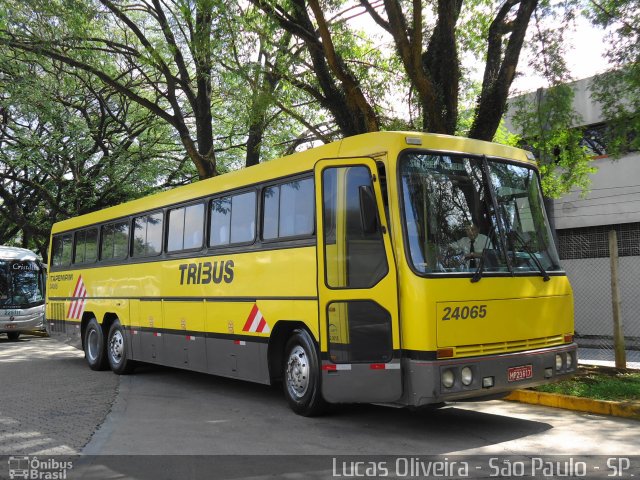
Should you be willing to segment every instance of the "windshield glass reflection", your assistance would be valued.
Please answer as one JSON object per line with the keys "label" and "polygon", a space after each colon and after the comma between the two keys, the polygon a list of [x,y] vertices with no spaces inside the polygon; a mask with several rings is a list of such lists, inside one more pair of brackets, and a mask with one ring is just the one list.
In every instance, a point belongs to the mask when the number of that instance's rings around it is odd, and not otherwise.
{"label": "windshield glass reflection", "polygon": [[0,261],[0,307],[14,307],[25,308],[43,303],[44,298],[42,284],[40,280],[40,267],[34,262]]}
{"label": "windshield glass reflection", "polygon": [[537,272],[560,270],[559,261],[545,214],[537,175],[532,168],[483,158],[411,152],[404,154],[400,161],[400,170],[405,224],[411,263],[418,273],[430,273],[475,272],[481,264],[483,272]]}

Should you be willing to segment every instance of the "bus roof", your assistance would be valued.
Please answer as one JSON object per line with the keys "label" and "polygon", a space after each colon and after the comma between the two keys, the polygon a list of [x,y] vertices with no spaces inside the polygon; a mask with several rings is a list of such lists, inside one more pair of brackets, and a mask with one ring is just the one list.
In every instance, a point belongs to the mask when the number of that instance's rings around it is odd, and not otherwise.
{"label": "bus roof", "polygon": [[0,260],[11,260],[34,261],[39,260],[35,253],[30,250],[22,248],[16,247],[4,246],[0,246]]}
{"label": "bus roof", "polygon": [[252,185],[262,182],[312,170],[316,162],[321,159],[373,156],[389,153],[396,155],[403,150],[420,148],[428,150],[455,153],[483,155],[505,158],[535,166],[536,163],[530,153],[521,149],[504,145],[461,137],[430,133],[394,131],[368,133],[345,138],[341,140],[222,175],[172,189],[84,215],[64,220],[53,225],[52,232],[57,233],[160,208],[165,206],[205,197],[216,193]]}

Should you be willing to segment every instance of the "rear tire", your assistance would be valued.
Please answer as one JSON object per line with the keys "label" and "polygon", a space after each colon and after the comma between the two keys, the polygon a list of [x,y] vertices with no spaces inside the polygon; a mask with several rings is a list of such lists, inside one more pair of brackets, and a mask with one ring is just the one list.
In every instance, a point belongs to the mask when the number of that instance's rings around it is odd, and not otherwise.
{"label": "rear tire", "polygon": [[321,377],[319,357],[314,341],[306,330],[298,329],[293,332],[286,345],[283,366],[283,387],[285,396],[290,407],[295,413],[304,416],[315,416],[323,413],[327,405],[321,393]]}
{"label": "rear tire", "polygon": [[106,370],[107,366],[107,359],[105,351],[105,344],[104,335],[101,326],[94,317],[90,319],[86,327],[84,337],[84,346],[85,358],[89,366],[92,370],[99,371]]}
{"label": "rear tire", "polygon": [[7,336],[10,341],[18,341],[18,340],[20,336],[20,332],[9,332],[8,331]]}
{"label": "rear tire", "polygon": [[131,373],[134,368],[134,362],[130,359],[124,330],[119,321],[120,320],[115,320],[109,330],[107,342],[107,354],[109,365],[112,371],[119,375],[123,375]]}

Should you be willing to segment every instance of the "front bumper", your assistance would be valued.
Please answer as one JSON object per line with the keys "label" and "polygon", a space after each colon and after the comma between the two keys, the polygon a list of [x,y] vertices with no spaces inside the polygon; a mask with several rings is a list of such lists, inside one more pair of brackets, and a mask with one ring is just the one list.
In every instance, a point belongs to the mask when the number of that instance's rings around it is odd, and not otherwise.
{"label": "front bumper", "polygon": [[[557,347],[552,347],[530,351],[488,356],[428,361],[403,359],[403,368],[406,373],[404,389],[405,394],[401,401],[404,405],[415,406],[458,400],[480,399],[484,397],[496,397],[516,389],[530,387],[552,382],[572,375],[576,371],[577,359],[577,345],[573,343]],[[516,380],[512,369],[531,366],[530,376]],[[442,374],[448,370],[453,373],[454,383],[449,389],[442,384]],[[473,374],[469,385],[464,385],[461,380],[461,370],[467,366]],[[556,355],[560,355],[563,364],[562,368],[556,368]],[[483,379],[490,379],[491,386],[483,386]],[[567,368],[567,356],[571,356],[571,365]],[[509,378],[510,368],[512,373],[511,382]]]}
{"label": "front bumper", "polygon": [[0,333],[18,332],[22,332],[40,330],[45,330],[44,315],[42,314],[36,314],[38,315],[24,316],[26,317],[18,316],[14,317],[13,321],[7,318],[0,319]]}

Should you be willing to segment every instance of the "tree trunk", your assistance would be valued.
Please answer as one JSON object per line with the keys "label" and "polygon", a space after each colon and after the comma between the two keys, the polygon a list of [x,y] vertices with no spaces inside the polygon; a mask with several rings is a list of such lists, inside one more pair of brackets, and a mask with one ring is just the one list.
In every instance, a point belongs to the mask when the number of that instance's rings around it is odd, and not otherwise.
{"label": "tree trunk", "polygon": [[462,0],[439,0],[438,5],[438,20],[426,51],[422,56],[422,68],[430,75],[435,92],[436,104],[422,103],[422,110],[426,112],[431,110],[430,114],[423,117],[423,127],[425,131],[430,131],[431,125],[428,121],[429,118],[440,117],[437,122],[443,134],[455,134],[458,117],[458,107],[460,72],[455,30],[462,4]]}
{"label": "tree trunk", "polygon": [[[477,105],[473,123],[468,137],[483,140],[492,141],[505,109],[510,87],[515,76],[520,53],[531,16],[538,4],[538,0],[508,0],[504,4],[489,28],[487,59],[481,94]],[[513,6],[520,4],[515,19],[509,20],[508,14]],[[502,48],[504,41],[503,36],[511,32],[503,54]]]}

